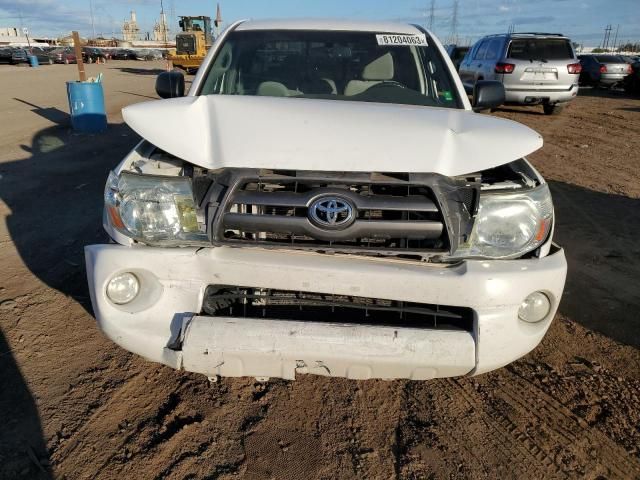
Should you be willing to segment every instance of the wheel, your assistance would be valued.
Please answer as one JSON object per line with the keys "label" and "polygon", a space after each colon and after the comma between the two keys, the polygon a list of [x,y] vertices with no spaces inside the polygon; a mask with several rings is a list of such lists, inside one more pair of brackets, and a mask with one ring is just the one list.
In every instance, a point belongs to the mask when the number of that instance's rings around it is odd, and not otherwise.
{"label": "wheel", "polygon": [[560,105],[554,104],[544,104],[543,106],[543,110],[545,115],[556,115],[560,113],[563,109],[564,107]]}
{"label": "wheel", "polygon": [[92,57],[88,57],[87,62],[87,63],[92,64],[93,62],[93,61]]}

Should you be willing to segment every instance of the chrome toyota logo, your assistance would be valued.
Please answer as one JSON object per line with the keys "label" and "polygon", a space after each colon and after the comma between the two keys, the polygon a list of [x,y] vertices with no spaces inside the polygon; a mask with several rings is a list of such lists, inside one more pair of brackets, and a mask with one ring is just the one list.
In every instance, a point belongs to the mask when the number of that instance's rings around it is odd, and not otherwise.
{"label": "chrome toyota logo", "polygon": [[335,196],[324,196],[318,198],[312,202],[309,208],[309,217],[312,222],[318,226],[327,229],[338,229],[345,228],[351,224],[355,218],[355,207],[346,199]]}

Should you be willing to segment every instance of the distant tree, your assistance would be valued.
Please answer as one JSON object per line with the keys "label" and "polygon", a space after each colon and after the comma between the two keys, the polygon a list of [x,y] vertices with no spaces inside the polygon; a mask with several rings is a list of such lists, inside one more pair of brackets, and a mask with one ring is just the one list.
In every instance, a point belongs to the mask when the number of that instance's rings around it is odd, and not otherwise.
{"label": "distant tree", "polygon": [[597,47],[599,48],[594,48],[592,51],[592,53],[606,53],[607,51],[607,50]]}

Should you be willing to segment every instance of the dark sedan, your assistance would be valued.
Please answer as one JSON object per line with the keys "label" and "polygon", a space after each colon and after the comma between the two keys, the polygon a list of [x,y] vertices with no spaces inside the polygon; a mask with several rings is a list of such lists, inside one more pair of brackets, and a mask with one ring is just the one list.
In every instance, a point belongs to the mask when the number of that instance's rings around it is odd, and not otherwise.
{"label": "dark sedan", "polygon": [[40,47],[33,47],[27,50],[28,51],[28,55],[32,55],[37,57],[38,63],[42,65],[45,64],[53,64],[54,62],[53,58],[51,58],[50,54],[51,53]]}
{"label": "dark sedan", "polygon": [[107,57],[103,51],[97,48],[93,47],[83,47],[82,52],[83,60],[88,63],[107,63]]}
{"label": "dark sedan", "polygon": [[625,92],[636,95],[640,95],[640,61],[636,61],[635,63],[631,65],[632,73],[625,78],[624,82],[624,86]]}
{"label": "dark sedan", "polygon": [[12,57],[13,49],[9,47],[0,47],[0,63],[5,63],[10,64],[11,62]]}
{"label": "dark sedan", "polygon": [[126,49],[117,49],[119,50],[115,50],[112,54],[112,58],[115,60],[133,60],[137,59],[136,53],[132,50]]}
{"label": "dark sedan", "polygon": [[459,70],[462,61],[470,49],[470,47],[466,46],[459,46],[452,44],[445,47],[447,53],[451,59],[457,71]]}
{"label": "dark sedan", "polygon": [[28,57],[28,53],[25,49],[21,48],[16,48],[12,50],[12,53],[10,63],[14,65],[23,63],[27,63],[29,62]]}
{"label": "dark sedan", "polygon": [[610,88],[623,82],[624,78],[632,72],[631,65],[625,62],[623,58],[618,55],[583,55],[579,57],[582,69],[579,79],[581,85],[601,86]]}
{"label": "dark sedan", "polygon": [[67,64],[72,63],[76,63],[76,57],[74,52],[72,48],[68,47],[64,47],[62,48],[58,48],[50,52],[49,54],[52,59],[55,63],[62,63]]}

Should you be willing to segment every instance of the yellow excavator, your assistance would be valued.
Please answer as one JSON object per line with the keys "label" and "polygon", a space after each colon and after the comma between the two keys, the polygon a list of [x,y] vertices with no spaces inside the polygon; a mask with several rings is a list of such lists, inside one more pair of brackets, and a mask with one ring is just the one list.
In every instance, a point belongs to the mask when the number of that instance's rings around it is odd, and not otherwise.
{"label": "yellow excavator", "polygon": [[176,35],[176,49],[175,54],[169,55],[168,59],[172,61],[174,67],[178,67],[190,73],[194,73],[200,66],[213,42],[211,23],[211,18],[207,16],[180,16],[179,26],[182,32]]}

